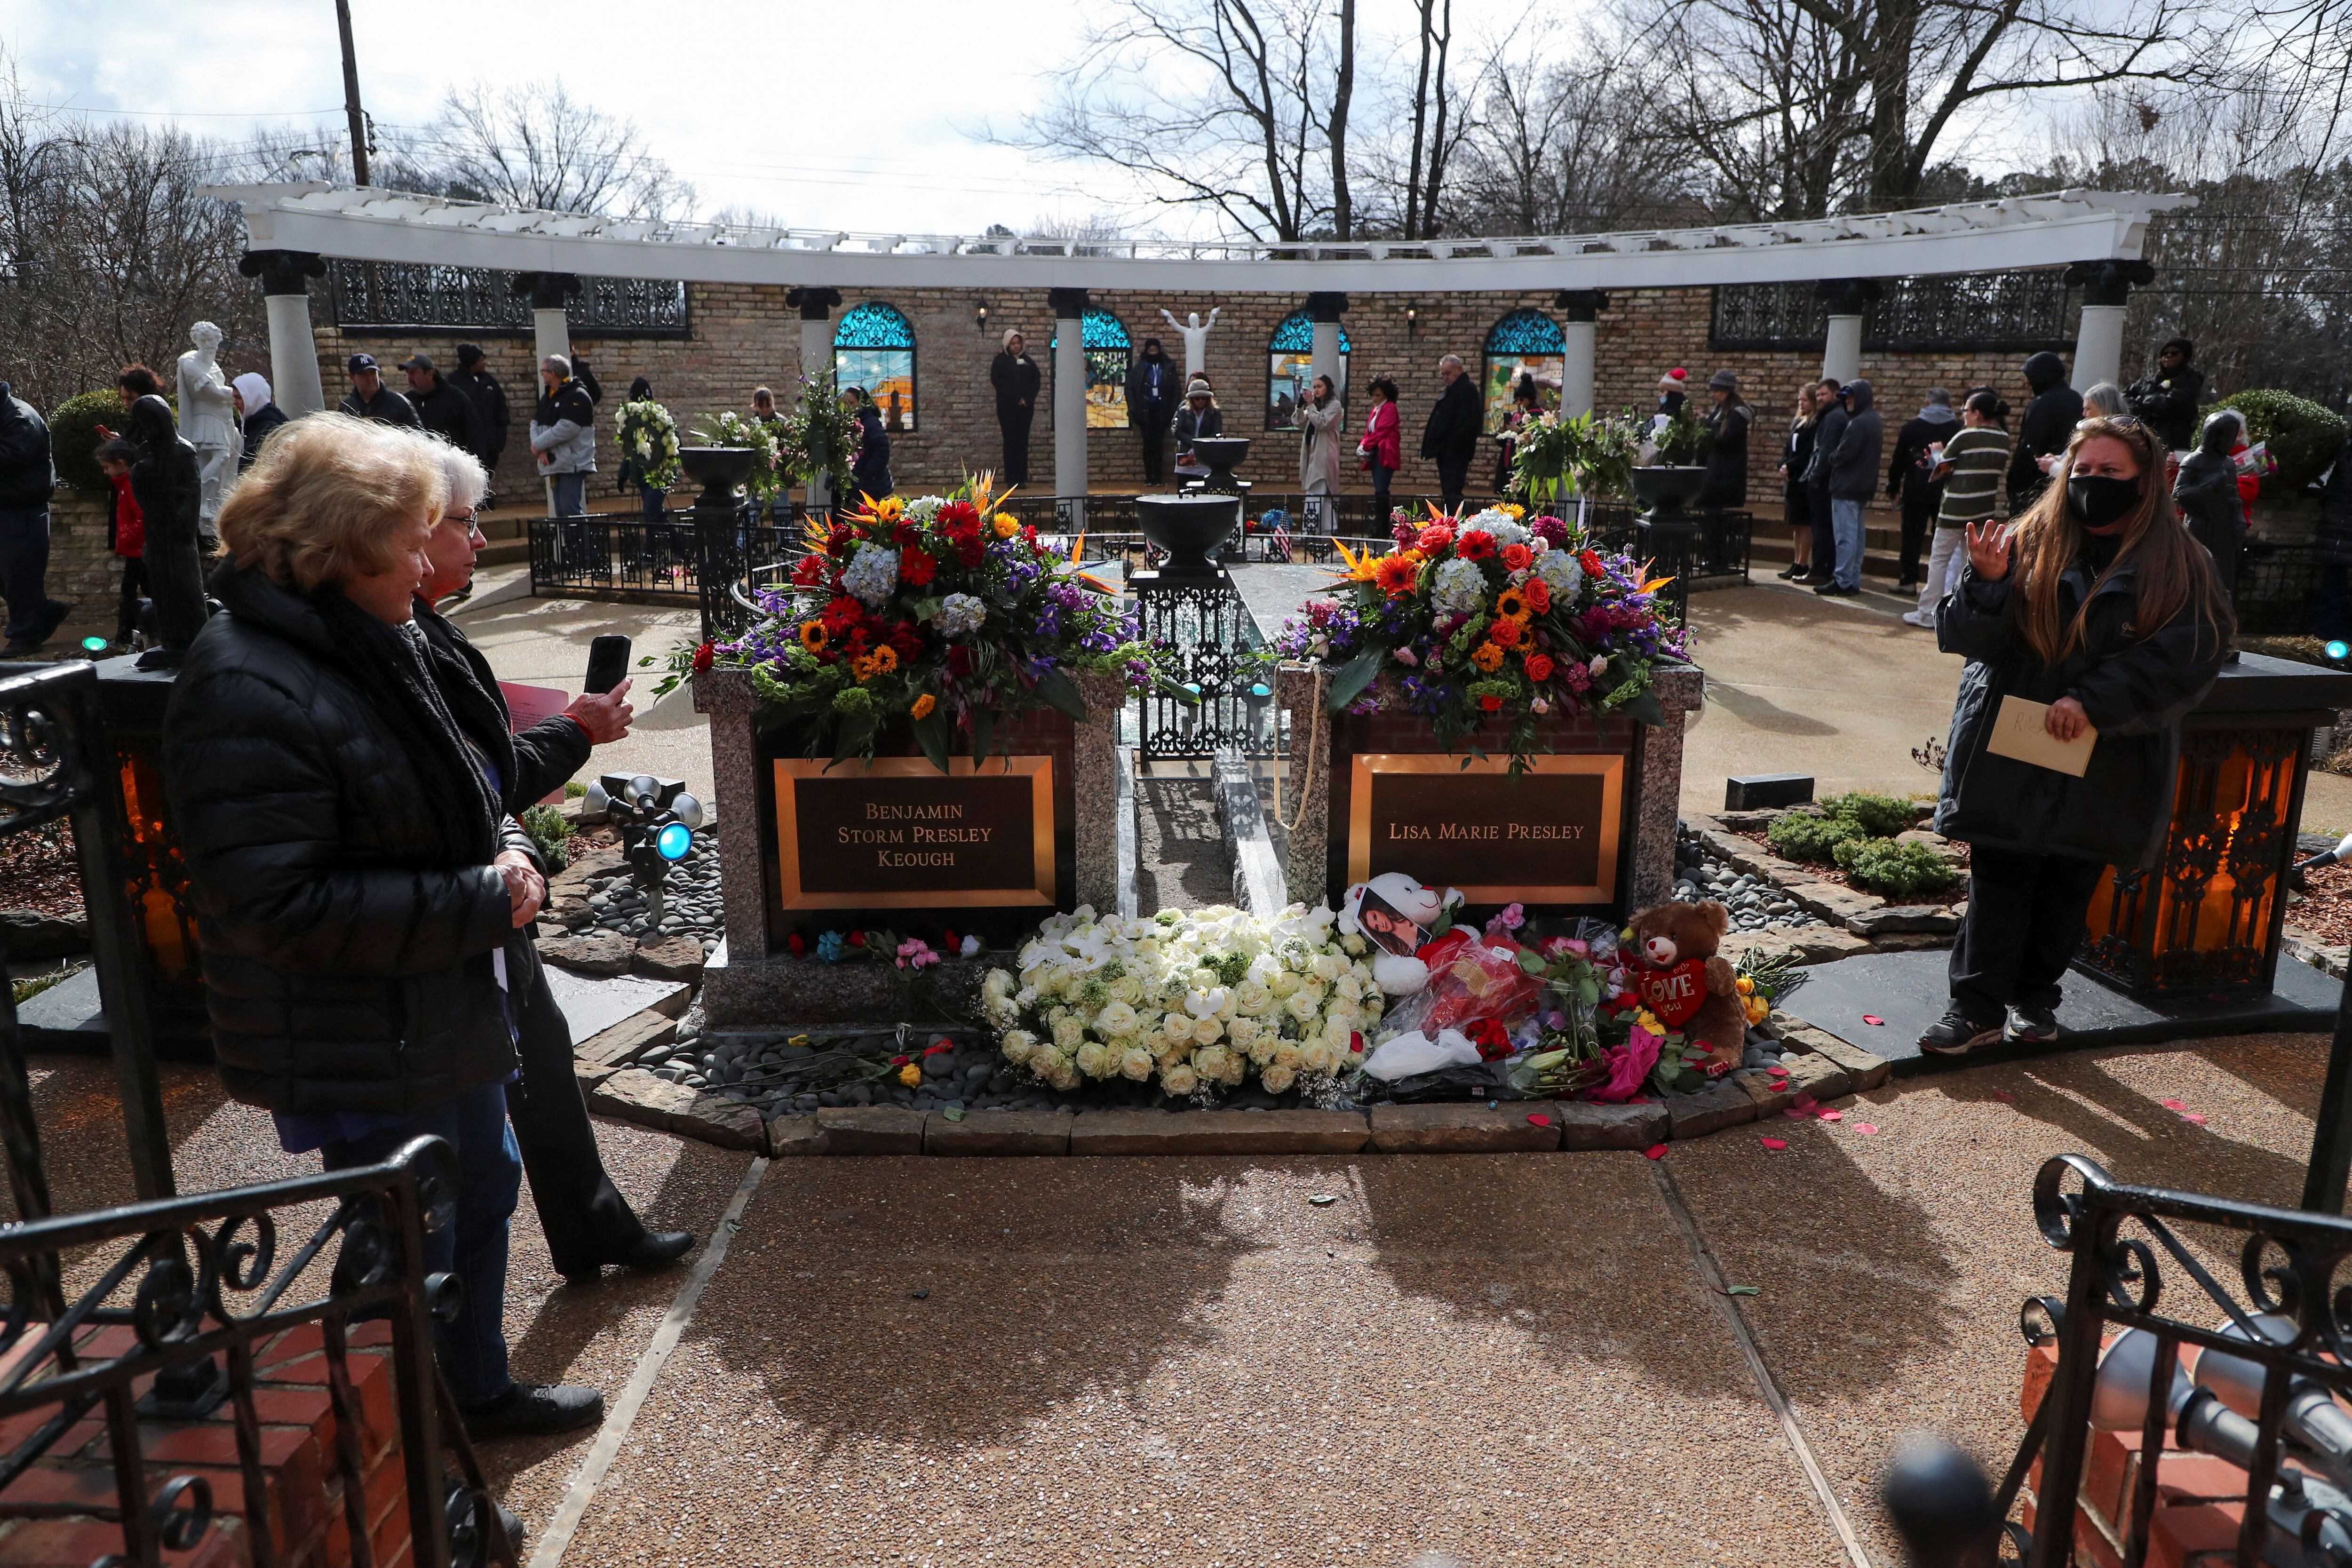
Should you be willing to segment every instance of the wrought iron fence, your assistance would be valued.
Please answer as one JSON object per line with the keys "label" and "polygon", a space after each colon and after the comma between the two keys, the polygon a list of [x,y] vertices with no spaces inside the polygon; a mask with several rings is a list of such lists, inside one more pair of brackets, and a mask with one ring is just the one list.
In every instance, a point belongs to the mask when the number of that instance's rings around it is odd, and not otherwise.
{"label": "wrought iron fence", "polygon": [[541,518],[529,522],[531,593],[538,598],[581,595],[618,595],[638,602],[693,605],[699,613],[705,639],[739,630],[747,612],[734,592],[772,585],[803,552],[803,527],[798,507],[785,522],[755,522],[748,504],[727,525],[704,526],[694,510],[670,513],[658,524],[634,517]]}
{"label": "wrought iron fence", "polygon": [[1144,761],[1211,757],[1223,751],[1271,749],[1265,731],[1271,713],[1271,691],[1256,673],[1254,654],[1262,640],[1238,593],[1223,580],[1216,583],[1150,587],[1135,595],[1142,640],[1174,656],[1174,679],[1198,700],[1192,704],[1155,693],[1135,698],[1138,751]]}
{"label": "wrought iron fence", "polygon": [[2249,635],[2299,635],[2311,630],[2315,604],[2326,568],[2315,545],[2306,542],[2278,542],[2249,538],[2242,552],[2232,599],[2241,631]]}
{"label": "wrought iron fence", "polygon": [[[194,1549],[212,1527],[215,1499],[204,1474],[169,1474],[151,1491],[150,1431],[141,1418],[194,1418],[227,1404],[246,1511],[244,1548],[255,1568],[276,1568],[296,1543],[278,1540],[283,1483],[266,1480],[256,1360],[289,1331],[317,1326],[337,1441],[324,1457],[339,1484],[352,1563],[373,1566],[364,1446],[367,1415],[350,1365],[352,1324],[378,1317],[389,1324],[393,1389],[414,1559],[423,1568],[460,1568],[516,1559],[433,1356],[427,1318],[453,1313],[459,1300],[454,1278],[423,1272],[425,1234],[453,1222],[455,1163],[445,1142],[423,1137],[379,1165],[33,1222],[0,1230],[0,1265],[11,1283],[6,1315],[0,1322],[0,1422],[26,1434],[0,1456],[0,1518],[93,1517],[120,1527],[122,1549],[103,1563],[152,1568],[163,1552]],[[94,1415],[102,1423],[110,1488],[94,1486],[61,1446]],[[91,1285],[68,1301],[58,1282],[63,1256],[103,1258],[120,1247]],[[205,1409],[157,1407],[176,1388],[203,1395]],[[290,1221],[306,1238],[281,1261],[278,1230]],[[314,1223],[295,1222],[289,1210],[322,1202],[332,1207]],[[445,1473],[445,1447],[455,1457],[457,1477]],[[142,1400],[138,1386],[152,1378],[156,1391]]]}
{"label": "wrought iron fence", "polygon": [[[513,292],[514,271],[434,264],[380,262],[338,258],[328,261],[329,299],[335,323],[347,331],[436,335],[527,336],[534,330],[530,300]],[[568,324],[574,336],[630,339],[674,339],[690,336],[688,289],[683,281],[583,277],[580,294],[565,301]]]}
{"label": "wrought iron fence", "polygon": [[[2024,352],[2070,349],[2074,333],[2063,269],[1904,277],[1881,280],[1881,296],[1864,311],[1864,345],[1866,350],[1897,352]],[[1827,310],[1812,281],[1718,286],[1714,289],[1709,347],[1720,351],[1819,351],[1825,343]]]}
{"label": "wrought iron fence", "polygon": [[[2140,1454],[2125,1518],[2110,1521],[2126,1568],[2147,1562],[2163,1467],[2150,1459],[2168,1447],[2215,1456],[2245,1471],[2244,1508],[2236,1544],[2236,1563],[2343,1562],[2352,1550],[2352,1424],[2335,1401],[2352,1391],[2352,1297],[2338,1292],[2336,1277],[2352,1252],[2352,1220],[2116,1183],[2095,1162],[2063,1154],[2041,1168],[2032,1194],[2037,1225],[2047,1242],[2073,1258],[2064,1299],[2029,1299],[2020,1320],[2029,1342],[2056,1346],[2056,1370],[1994,1500],[2004,1521],[2031,1479],[2034,1513],[2032,1531],[2007,1526],[2034,1568],[2059,1568],[2072,1560],[2095,1428],[2137,1435]],[[2199,1257],[2237,1254],[2240,1289],[2233,1293]],[[2167,1270],[2177,1268],[2193,1288],[2168,1300]],[[2179,1351],[2200,1348],[2193,1375],[2180,1366]],[[2116,1329],[2126,1334],[2103,1352],[2103,1340]]]}

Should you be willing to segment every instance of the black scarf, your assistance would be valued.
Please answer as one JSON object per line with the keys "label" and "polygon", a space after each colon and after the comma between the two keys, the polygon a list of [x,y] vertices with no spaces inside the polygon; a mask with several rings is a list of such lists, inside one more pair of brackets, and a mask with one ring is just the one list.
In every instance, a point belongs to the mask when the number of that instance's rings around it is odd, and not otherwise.
{"label": "black scarf", "polygon": [[[435,825],[436,869],[488,865],[498,854],[503,806],[493,795],[467,735],[481,729],[478,712],[467,722],[452,710],[475,706],[461,697],[457,704],[445,700],[442,684],[428,672],[425,654],[409,634],[357,607],[338,587],[323,586],[310,598],[329,634],[330,660],[359,690],[412,762],[431,805],[426,814]],[[463,684],[480,699],[470,679]]]}
{"label": "black scarf", "polygon": [[415,623],[424,633],[436,683],[465,736],[481,751],[497,772],[508,813],[517,813],[534,802],[515,798],[518,767],[509,711],[488,662],[456,626],[419,599],[415,602]]}

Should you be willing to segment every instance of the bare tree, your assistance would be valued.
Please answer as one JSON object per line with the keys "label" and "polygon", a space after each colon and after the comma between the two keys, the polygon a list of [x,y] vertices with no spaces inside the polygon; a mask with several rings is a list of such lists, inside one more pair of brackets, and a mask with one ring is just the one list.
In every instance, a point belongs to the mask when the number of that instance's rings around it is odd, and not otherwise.
{"label": "bare tree", "polygon": [[1017,131],[997,139],[1047,154],[1108,164],[1133,176],[1145,204],[1171,210],[1206,203],[1241,232],[1262,239],[1296,240],[1355,219],[1344,184],[1348,121],[1353,91],[1353,4],[1344,3],[1336,31],[1321,0],[1133,0],[1114,20],[1090,32],[1076,58],[1055,74],[1061,89]]}
{"label": "bare tree", "polygon": [[1422,238],[1433,237],[1448,153],[1448,121],[1452,107],[1447,80],[1448,59],[1453,39],[1452,0],[1415,0],[1418,66],[1410,104],[1412,136],[1405,182],[1402,237]]}
{"label": "bare tree", "polygon": [[600,213],[627,217],[670,218],[691,207],[695,190],[646,147],[634,123],[573,98],[560,80],[524,83],[496,91],[483,84],[451,89],[436,120],[422,134],[394,142],[408,186],[454,197],[556,211]]}

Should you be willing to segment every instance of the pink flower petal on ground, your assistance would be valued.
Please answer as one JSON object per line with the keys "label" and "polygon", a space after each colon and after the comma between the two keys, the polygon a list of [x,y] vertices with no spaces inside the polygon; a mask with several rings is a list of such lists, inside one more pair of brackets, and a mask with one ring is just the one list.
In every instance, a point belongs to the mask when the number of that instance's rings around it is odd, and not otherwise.
{"label": "pink flower petal on ground", "polygon": [[2205,1125],[2207,1119],[2203,1114],[2195,1112],[2181,1112],[2181,1118],[2184,1121],[2200,1126]]}
{"label": "pink flower petal on ground", "polygon": [[1999,1089],[1990,1089],[1991,1097],[2002,1102],[2013,1104],[2016,1102],[2016,1097],[2011,1092]]}
{"label": "pink flower petal on ground", "polygon": [[1661,1142],[1651,1146],[1644,1151],[1645,1157],[1653,1161],[1657,1161],[1664,1158],[1668,1151],[1668,1144]]}
{"label": "pink flower petal on ground", "polygon": [[1843,1111],[1834,1109],[1822,1109],[1817,1113],[1821,1121],[1836,1121],[1842,1120],[1843,1115]]}
{"label": "pink flower petal on ground", "polygon": [[1880,1130],[1875,1124],[1865,1122],[1855,1123],[1855,1131],[1861,1135],[1876,1135]]}
{"label": "pink flower petal on ground", "polygon": [[1552,1120],[1547,1113],[1529,1113],[1526,1119],[1528,1123],[1540,1127],[1549,1127],[1552,1125]]}
{"label": "pink flower petal on ground", "polygon": [[1805,1120],[1809,1114],[1806,1110],[1791,1107],[1784,1109],[1782,1114],[1788,1118],[1799,1120]]}
{"label": "pink flower petal on ground", "polygon": [[1863,1020],[1866,1025],[1876,1026],[1883,1026],[1884,1022],[1883,1018],[1871,1015],[1863,1015]]}
{"label": "pink flower petal on ground", "polygon": [[1786,1140],[1766,1136],[1759,1139],[1762,1147],[1769,1151],[1777,1151],[1785,1150],[1788,1146]]}
{"label": "pink flower petal on ground", "polygon": [[1790,1069],[1778,1063],[1769,1066],[1766,1069],[1768,1076],[1778,1078],[1784,1078],[1789,1075]]}
{"label": "pink flower petal on ground", "polygon": [[1791,1103],[1794,1109],[1801,1112],[1809,1111],[1816,1106],[1817,1102],[1813,1097],[1809,1094],[1803,1094],[1793,1100]]}
{"label": "pink flower petal on ground", "polygon": [[2164,1108],[2178,1112],[2184,1112],[2189,1109],[2184,1102],[2177,1099],[2166,1099],[2160,1101]]}

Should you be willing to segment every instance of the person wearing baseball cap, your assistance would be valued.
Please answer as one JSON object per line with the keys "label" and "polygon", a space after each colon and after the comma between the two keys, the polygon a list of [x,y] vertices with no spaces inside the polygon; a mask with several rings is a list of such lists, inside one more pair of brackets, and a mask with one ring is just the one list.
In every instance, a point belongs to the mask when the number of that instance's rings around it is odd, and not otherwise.
{"label": "person wearing baseball cap", "polygon": [[390,425],[415,427],[421,426],[419,416],[406,398],[383,384],[376,359],[372,354],[358,352],[348,358],[347,366],[353,390],[339,404],[340,412]]}
{"label": "person wearing baseball cap", "polygon": [[463,450],[474,453],[478,445],[478,409],[471,398],[442,378],[432,359],[419,352],[403,363],[409,387],[408,397],[425,430]]}

